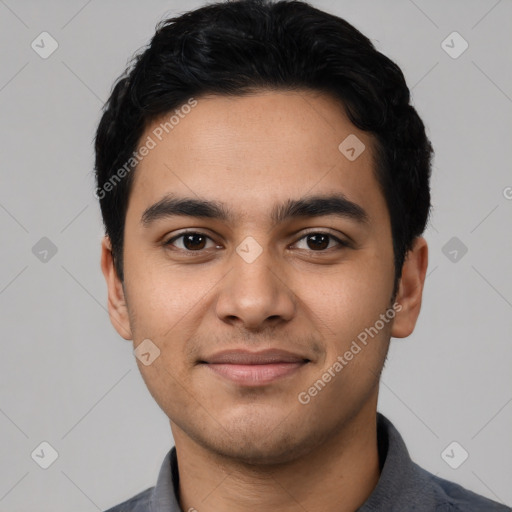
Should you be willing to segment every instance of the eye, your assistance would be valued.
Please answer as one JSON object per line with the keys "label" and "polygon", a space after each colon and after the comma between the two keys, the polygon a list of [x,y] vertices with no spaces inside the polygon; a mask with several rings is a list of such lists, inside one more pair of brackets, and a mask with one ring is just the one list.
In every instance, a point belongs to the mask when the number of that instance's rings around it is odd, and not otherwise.
{"label": "eye", "polygon": [[309,232],[301,238],[294,244],[296,244],[305,239],[307,245],[306,250],[309,249],[315,252],[321,252],[327,249],[332,249],[332,247],[329,247],[329,240],[333,240],[338,243],[339,246],[343,247],[347,247],[350,245],[348,243],[333,235],[326,232],[322,232],[317,231],[313,232]]}
{"label": "eye", "polygon": [[174,242],[182,238],[182,247],[176,247],[180,250],[187,252],[199,252],[205,248],[205,244],[207,240],[213,241],[210,237],[203,233],[199,232],[185,232],[170,239],[163,244],[166,246],[174,246]]}
{"label": "eye", "polygon": [[[208,248],[206,245],[208,240],[212,242],[214,247],[221,248],[221,246],[216,245],[212,238],[201,232],[190,231],[182,233],[164,242],[164,246],[171,246],[183,252],[200,252]],[[323,252],[327,249],[332,249],[329,242],[333,240],[341,247],[349,247],[348,243],[333,235],[327,232],[314,231],[306,234],[299,239],[294,245],[305,239],[307,245],[306,250],[310,250],[314,252]],[[180,239],[181,247],[174,243]]]}

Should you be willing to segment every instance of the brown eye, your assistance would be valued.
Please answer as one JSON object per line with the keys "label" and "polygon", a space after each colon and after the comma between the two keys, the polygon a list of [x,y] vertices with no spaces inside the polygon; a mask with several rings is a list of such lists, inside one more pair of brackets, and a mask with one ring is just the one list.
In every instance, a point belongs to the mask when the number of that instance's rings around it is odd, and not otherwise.
{"label": "brown eye", "polygon": [[297,243],[305,239],[306,241],[306,249],[316,252],[320,252],[330,248],[330,241],[333,240],[341,247],[348,247],[348,243],[341,240],[333,235],[329,233],[321,232],[310,232],[301,238]]}
{"label": "brown eye", "polygon": [[307,235],[307,240],[308,246],[312,249],[316,250],[318,249],[322,250],[327,248],[329,244],[329,240],[330,236],[322,233]]}
{"label": "brown eye", "polygon": [[212,240],[208,236],[202,233],[196,232],[186,232],[188,233],[183,233],[165,242],[165,246],[174,246],[175,241],[182,239],[182,247],[178,247],[176,248],[185,251],[194,252],[198,252],[204,249],[206,244],[207,240]]}

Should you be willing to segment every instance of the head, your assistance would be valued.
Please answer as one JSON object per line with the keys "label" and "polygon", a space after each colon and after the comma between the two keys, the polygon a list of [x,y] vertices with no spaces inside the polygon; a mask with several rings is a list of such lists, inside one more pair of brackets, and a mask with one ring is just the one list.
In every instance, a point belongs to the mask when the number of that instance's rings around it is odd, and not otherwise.
{"label": "head", "polygon": [[[427,246],[422,236],[430,209],[429,177],[432,150],[400,69],[349,23],[298,1],[244,0],[213,4],[160,23],[150,45],[138,54],[116,83],[104,109],[95,140],[97,190],[106,232],[102,250],[102,267],[108,284],[110,317],[118,332],[137,346],[147,338],[160,354],[150,365],[138,364],[150,391],[177,431],[211,449],[255,462],[284,460],[312,448],[362,411],[375,409],[380,375],[391,336],[406,337],[412,332],[419,312],[427,262]],[[269,348],[288,350],[308,361],[292,374],[262,386],[240,386],[210,370],[206,361],[219,351],[236,348],[257,351]],[[307,405],[296,399],[359,340],[360,349]],[[362,344],[361,332],[373,332]]]}

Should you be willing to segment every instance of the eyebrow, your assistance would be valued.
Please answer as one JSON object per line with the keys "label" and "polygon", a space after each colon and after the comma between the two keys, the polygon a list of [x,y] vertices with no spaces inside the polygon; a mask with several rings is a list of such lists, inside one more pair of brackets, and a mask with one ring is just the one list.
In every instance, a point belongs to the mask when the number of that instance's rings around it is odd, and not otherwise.
{"label": "eyebrow", "polygon": [[[272,210],[270,217],[274,226],[294,218],[301,218],[316,217],[332,215],[352,220],[362,224],[369,224],[369,215],[361,206],[349,200],[342,193],[335,194],[308,196],[297,199],[288,199],[284,203],[275,205]],[[225,204],[217,201],[182,197],[169,194],[145,210],[141,218],[142,224],[146,227],[161,219],[177,216],[214,219],[229,223],[234,223],[236,216]]]}

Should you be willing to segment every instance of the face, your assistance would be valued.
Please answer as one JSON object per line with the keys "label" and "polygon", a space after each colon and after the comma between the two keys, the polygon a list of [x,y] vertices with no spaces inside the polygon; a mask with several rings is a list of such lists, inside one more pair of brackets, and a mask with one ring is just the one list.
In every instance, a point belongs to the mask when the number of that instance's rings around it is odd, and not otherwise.
{"label": "face", "polygon": [[[144,341],[159,356],[147,365],[138,359],[139,368],[151,394],[170,419],[174,437],[184,436],[211,452],[254,463],[282,462],[302,455],[343,430],[350,420],[376,407],[379,374],[384,363],[390,336],[408,336],[417,317],[425,258],[407,263],[412,270],[399,291],[400,312],[392,309],[394,266],[390,221],[386,203],[375,178],[371,136],[352,126],[340,104],[325,95],[306,92],[261,92],[250,96],[233,98],[214,96],[197,98],[197,105],[167,133],[158,130],[160,120],[149,126],[141,141],[151,137],[156,143],[136,169],[126,217],[124,249],[124,285],[115,276],[107,239],[103,247],[103,268],[109,288],[109,308],[114,325],[123,337],[134,340],[134,348]],[[182,204],[176,202],[185,199],[208,203]],[[224,359],[219,354],[226,351],[238,351]],[[338,147],[350,135],[350,147]],[[262,359],[245,359],[259,352]],[[263,354],[271,348],[284,353]]]}

